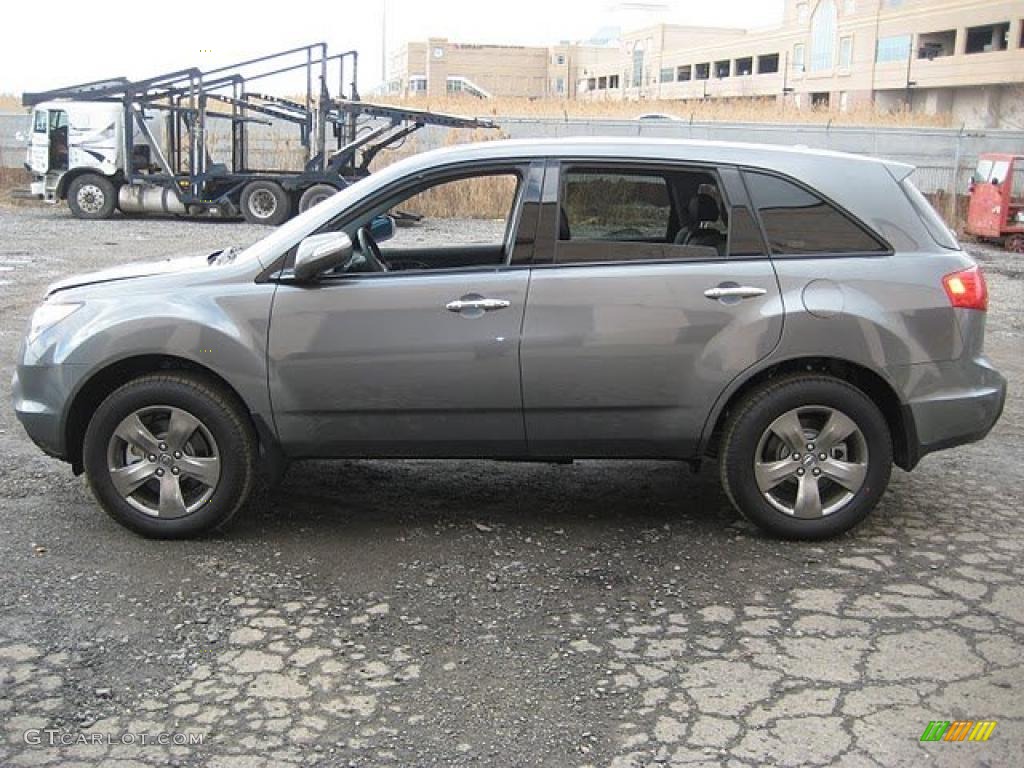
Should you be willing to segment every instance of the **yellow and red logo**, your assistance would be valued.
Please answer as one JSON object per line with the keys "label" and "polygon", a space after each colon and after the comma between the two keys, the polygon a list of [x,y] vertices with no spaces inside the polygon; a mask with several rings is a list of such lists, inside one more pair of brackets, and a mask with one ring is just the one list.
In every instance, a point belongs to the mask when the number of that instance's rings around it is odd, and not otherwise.
{"label": "yellow and red logo", "polygon": [[919,741],[940,741],[955,742],[970,741],[987,741],[997,725],[997,721],[930,721]]}

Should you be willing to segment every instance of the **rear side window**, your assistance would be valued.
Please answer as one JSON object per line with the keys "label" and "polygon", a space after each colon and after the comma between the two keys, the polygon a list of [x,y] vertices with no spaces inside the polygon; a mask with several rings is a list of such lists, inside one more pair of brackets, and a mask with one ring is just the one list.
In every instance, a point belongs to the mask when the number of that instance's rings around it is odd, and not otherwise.
{"label": "rear side window", "polygon": [[570,227],[561,229],[561,239],[580,240],[656,241],[665,239],[670,226],[671,205],[667,180],[662,175],[621,173],[603,171],[575,170],[568,173],[564,190],[564,211]]}
{"label": "rear side window", "polygon": [[749,210],[744,205],[730,208],[716,171],[704,167],[650,166],[592,167],[573,165],[562,170],[555,262],[559,264],[690,259],[710,260],[734,256],[750,256],[764,253],[758,228]]}
{"label": "rear side window", "polygon": [[938,245],[944,248],[952,250],[960,250],[959,244],[954,234],[946,225],[927,199],[913,183],[908,178],[900,183],[908,198],[925,225],[929,233]]}
{"label": "rear side window", "polygon": [[839,254],[848,253],[887,253],[889,248],[872,235],[862,226],[814,194],[793,183],[778,177],[756,172],[745,172],[744,176],[754,205],[758,212],[773,255]]}

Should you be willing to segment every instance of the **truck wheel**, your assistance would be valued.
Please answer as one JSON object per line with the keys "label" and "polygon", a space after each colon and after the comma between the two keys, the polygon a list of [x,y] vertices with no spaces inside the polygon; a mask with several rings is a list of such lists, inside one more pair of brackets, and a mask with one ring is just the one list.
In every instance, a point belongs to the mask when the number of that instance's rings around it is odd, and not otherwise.
{"label": "truck wheel", "polygon": [[837,535],[857,525],[876,505],[888,485],[892,462],[892,442],[887,422],[876,404],[856,387],[829,375],[798,374],[767,382],[750,393],[733,411],[723,433],[720,467],[722,485],[735,508],[758,527],[783,538],[817,540]]}
{"label": "truck wheel", "polygon": [[289,196],[280,185],[273,181],[257,180],[251,182],[243,189],[240,202],[244,218],[250,223],[276,226],[290,218],[291,208]]}
{"label": "truck wheel", "polygon": [[338,191],[333,186],[326,184],[316,184],[304,191],[300,198],[298,207],[299,213],[303,213],[314,206],[327,199]]}
{"label": "truck wheel", "polygon": [[83,445],[83,461],[90,488],[105,511],[121,524],[145,536],[162,539],[191,537],[226,525],[246,501],[253,484],[257,446],[255,435],[243,409],[226,393],[203,379],[182,372],[142,376],[119,387],[99,405],[88,424]]}
{"label": "truck wheel", "polygon": [[106,177],[96,174],[83,174],[72,180],[68,187],[66,197],[70,209],[75,218],[86,219],[106,219],[111,217],[116,207],[117,197],[115,185]]}

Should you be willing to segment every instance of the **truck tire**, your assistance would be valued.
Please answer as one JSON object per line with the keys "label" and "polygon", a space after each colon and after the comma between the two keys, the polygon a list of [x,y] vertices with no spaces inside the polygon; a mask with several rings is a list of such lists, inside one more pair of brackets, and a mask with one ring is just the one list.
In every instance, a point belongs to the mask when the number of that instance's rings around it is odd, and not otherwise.
{"label": "truck tire", "polygon": [[303,192],[299,201],[298,210],[300,214],[304,212],[327,199],[339,190],[328,184],[315,184]]}
{"label": "truck tire", "polygon": [[117,191],[113,182],[106,177],[98,174],[87,173],[77,177],[70,182],[67,190],[66,197],[70,210],[75,217],[81,219],[106,219],[111,217],[116,208],[117,198]]}
{"label": "truck tire", "polygon": [[145,375],[120,386],[99,405],[88,424],[83,444],[83,458],[88,483],[100,505],[114,520],[144,536],[164,539],[187,538],[225,527],[247,500],[254,485],[257,439],[242,407],[226,392],[205,379],[184,372]]}
{"label": "truck tire", "polygon": [[248,223],[276,226],[287,220],[291,214],[291,202],[289,196],[281,186],[276,182],[264,180],[255,180],[246,185],[242,192],[240,201],[243,216]]}

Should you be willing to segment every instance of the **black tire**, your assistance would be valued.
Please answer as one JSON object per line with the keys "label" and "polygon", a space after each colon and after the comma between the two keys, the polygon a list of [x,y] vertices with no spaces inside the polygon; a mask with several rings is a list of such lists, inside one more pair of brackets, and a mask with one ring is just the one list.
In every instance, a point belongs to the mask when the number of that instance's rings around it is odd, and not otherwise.
{"label": "black tire", "polygon": [[67,188],[66,197],[70,209],[75,218],[96,220],[110,218],[116,209],[117,199],[117,190],[113,182],[106,177],[98,174],[87,173],[79,176],[72,180]]}
{"label": "black tire", "polygon": [[[735,508],[752,523],[772,534],[789,539],[818,540],[835,536],[856,526],[874,509],[888,485],[892,466],[892,442],[888,424],[876,404],[858,388],[831,376],[812,374],[794,374],[765,383],[745,396],[729,417],[723,433],[720,454],[720,474],[722,486]],[[827,422],[830,412],[849,418],[858,431],[832,449],[850,459],[851,464],[831,464],[837,457],[806,449],[815,443],[814,428],[805,425],[818,411],[820,420]],[[786,453],[786,444],[773,429],[796,411],[805,444],[800,452]],[[803,481],[812,480],[817,490],[803,498],[818,499],[818,507],[828,513],[818,517],[797,517]],[[777,462],[780,472],[791,473],[782,481],[764,479],[766,486],[778,481],[778,485],[764,492],[759,488],[755,462]],[[855,491],[832,480],[831,467],[857,465],[860,484]],[[786,507],[786,495],[792,494],[792,508],[787,512],[775,505]],[[793,471],[781,461],[793,459]],[[761,463],[762,470],[772,465]],[[863,454],[860,462],[855,453]]]}
{"label": "black tire", "polygon": [[250,223],[277,226],[287,220],[291,215],[291,199],[282,187],[276,182],[264,180],[255,180],[246,185],[242,192],[240,200],[242,213],[246,221]]}
{"label": "black tire", "polygon": [[[254,481],[257,446],[255,433],[242,407],[234,397],[201,378],[184,373],[150,374],[131,381],[111,393],[94,412],[84,436],[83,461],[89,486],[103,509],[121,524],[144,536],[163,539],[189,538],[227,525],[249,497]],[[144,438],[159,440],[160,456],[143,457],[140,449],[130,463],[127,453],[137,450],[114,434],[125,421],[140,412],[155,413]],[[161,409],[176,409],[199,422],[182,445],[183,457],[172,452],[170,418],[163,433],[157,427]],[[112,463],[117,464],[121,455],[127,465],[118,468],[138,467],[152,474],[127,496],[118,490],[112,477]],[[182,503],[177,516],[159,517],[137,507],[157,507],[163,515],[163,480],[172,480],[169,471],[173,471]],[[210,487],[191,477],[187,460],[218,458],[216,479]]]}
{"label": "black tire", "polygon": [[298,211],[300,214],[312,207],[327,199],[338,191],[336,188],[328,184],[315,184],[303,192],[299,200],[298,207]]}

